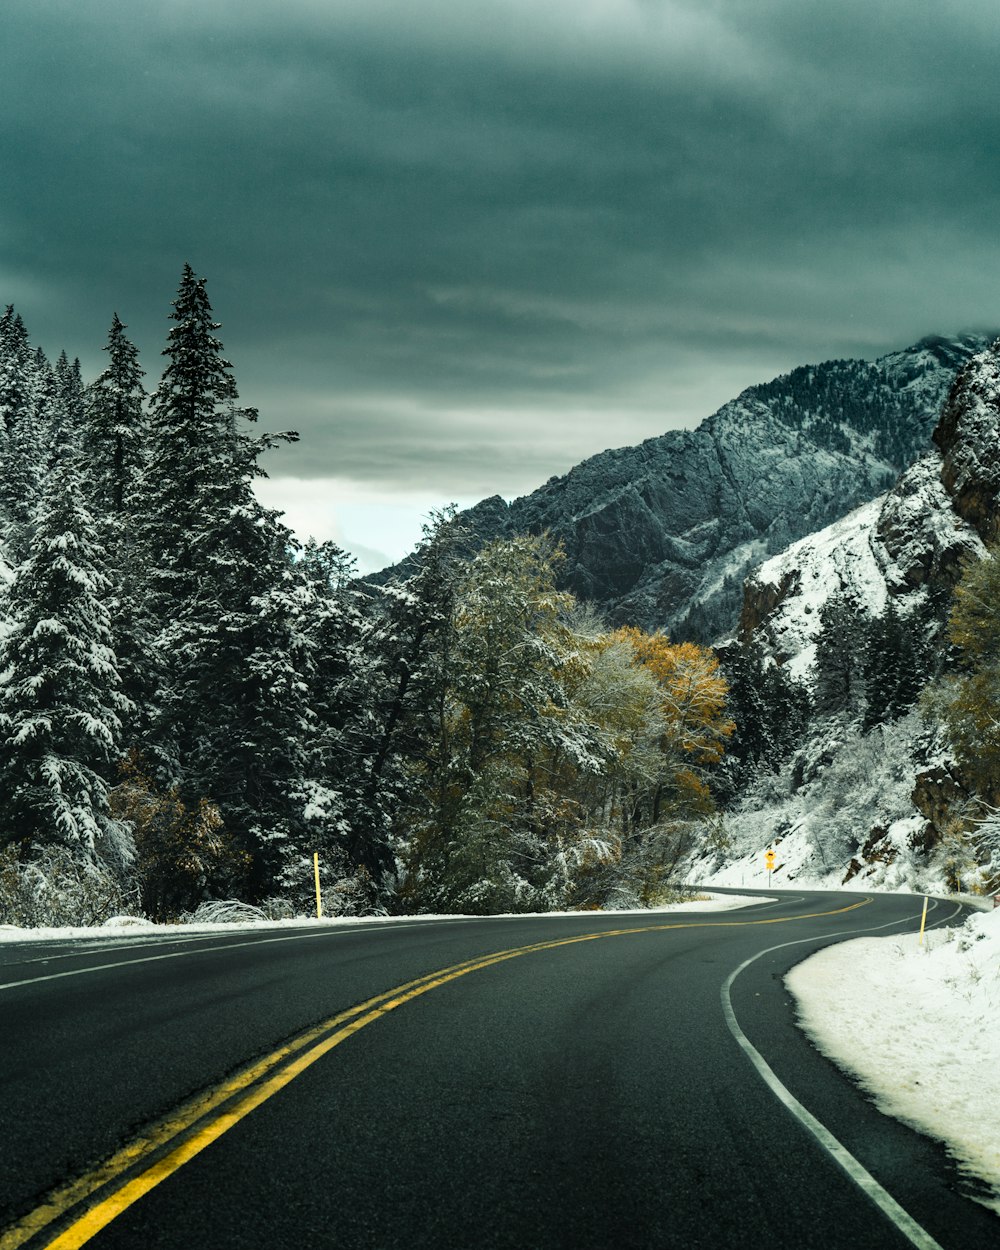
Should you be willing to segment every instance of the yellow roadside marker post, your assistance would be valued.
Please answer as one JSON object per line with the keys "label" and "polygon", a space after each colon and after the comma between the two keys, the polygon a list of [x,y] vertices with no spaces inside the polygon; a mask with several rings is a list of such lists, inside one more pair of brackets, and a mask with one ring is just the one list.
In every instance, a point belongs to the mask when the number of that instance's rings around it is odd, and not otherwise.
{"label": "yellow roadside marker post", "polygon": [[923,945],[925,925],[928,905],[928,899],[926,895],[924,899],[921,920],[919,938],[919,945]]}
{"label": "yellow roadside marker post", "polygon": [[768,849],[765,855],[765,860],[768,877],[768,883],[771,884],[771,875],[774,869],[775,857],[775,853],[772,849]]}
{"label": "yellow roadside marker post", "polygon": [[322,903],[320,886],[319,865],[318,852],[314,852],[313,860],[316,902],[316,909],[317,919],[322,918]]}

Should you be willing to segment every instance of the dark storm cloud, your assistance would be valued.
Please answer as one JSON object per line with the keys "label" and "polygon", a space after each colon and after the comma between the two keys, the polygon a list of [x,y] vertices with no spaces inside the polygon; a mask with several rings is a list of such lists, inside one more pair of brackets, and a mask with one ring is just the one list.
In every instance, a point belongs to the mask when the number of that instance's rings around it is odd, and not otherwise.
{"label": "dark storm cloud", "polygon": [[490,489],[523,489],[608,443],[625,443],[703,415],[743,386],[807,359],[888,350],[929,331],[998,323],[993,236],[1000,189],[995,73],[1000,42],[993,6],[971,2],[893,5],[765,0],[665,4],[632,0],[457,0],[265,3],[8,0],[0,61],[3,192],[0,198],[0,297],[18,301],[37,342],[81,353],[92,363],[114,307],[130,324],[155,375],[169,301],[184,259],[205,275],[245,400],[260,405],[266,425],[301,425],[304,442],[280,457],[283,469]]}

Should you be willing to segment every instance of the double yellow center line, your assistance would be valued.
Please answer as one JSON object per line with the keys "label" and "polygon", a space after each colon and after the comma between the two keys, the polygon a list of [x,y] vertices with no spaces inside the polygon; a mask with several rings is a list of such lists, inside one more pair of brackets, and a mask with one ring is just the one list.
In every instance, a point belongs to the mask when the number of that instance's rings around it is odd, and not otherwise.
{"label": "double yellow center line", "polygon": [[88,1173],[50,1193],[43,1203],[0,1235],[0,1250],[17,1250],[30,1242],[40,1250],[78,1250],[114,1219],[330,1051],[356,1033],[411,1000],[473,972],[532,953],[610,937],[687,928],[761,926],[842,914],[871,902],[867,899],[833,911],[752,921],[678,923],[609,930],[531,944],[474,958],[405,983],[329,1018],[213,1088],[193,1098]]}

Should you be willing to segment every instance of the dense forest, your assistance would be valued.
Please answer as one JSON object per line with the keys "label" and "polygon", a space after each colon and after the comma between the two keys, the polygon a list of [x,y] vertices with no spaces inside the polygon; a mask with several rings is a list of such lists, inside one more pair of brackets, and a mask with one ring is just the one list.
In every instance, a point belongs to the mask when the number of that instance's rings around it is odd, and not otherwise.
{"label": "dense forest", "polygon": [[[967,566],[954,600],[942,589],[901,612],[892,599],[875,615],[855,596],[835,594],[822,606],[809,680],[797,680],[751,635],[715,650],[627,625],[612,628],[564,588],[562,548],[546,533],[479,541],[451,508],[429,518],[420,547],[394,579],[358,579],[351,558],[333,543],[301,542],[253,492],[263,455],[298,435],[257,433],[257,411],[241,405],[203,280],[186,266],[173,304],[160,382],[148,391],[138,352],[116,314],[106,340],[107,367],[89,384],[63,352],[53,366],[10,306],[0,322],[0,924],[89,924],[120,913],[162,920],[224,915],[292,916],[313,908],[313,857],[319,855],[325,913],[489,912],[650,905],[667,898],[694,850],[726,846],[725,810],[780,775],[791,797],[827,768],[834,786],[849,754],[890,767],[885,727],[922,715],[921,741],[946,745],[955,791],[934,839],[951,838],[951,862],[1000,882],[1000,751],[998,747],[1000,562],[994,555]],[[846,863],[874,833],[851,825],[838,862]]]}
{"label": "dense forest", "polygon": [[545,536],[497,540],[473,558],[452,510],[431,518],[407,580],[379,587],[357,580],[350,558],[332,543],[300,542],[252,490],[264,452],[298,436],[255,432],[256,411],[241,405],[203,280],[185,266],[170,318],[162,376],[150,394],[136,348],[116,314],[110,326],[105,370],[88,385],[64,353],[52,366],[11,306],[0,321],[0,525],[8,566],[2,591],[0,653],[0,922],[85,923],[121,911],[167,920],[191,914],[210,900],[240,900],[276,917],[309,909],[313,854],[319,854],[327,911],[515,910],[655,901],[689,844],[694,821],[713,807],[705,773],[718,763],[733,727],[726,713],[726,684],[711,651],[630,628],[610,629],[557,585],[561,551]]}

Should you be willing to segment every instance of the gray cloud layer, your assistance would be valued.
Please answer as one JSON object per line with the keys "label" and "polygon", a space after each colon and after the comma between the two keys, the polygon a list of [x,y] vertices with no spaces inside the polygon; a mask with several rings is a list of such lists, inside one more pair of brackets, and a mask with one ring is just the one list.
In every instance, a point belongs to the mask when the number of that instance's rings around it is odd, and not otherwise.
{"label": "gray cloud layer", "polygon": [[526,489],[592,451],[694,421],[744,386],[808,359],[880,352],[931,332],[998,324],[994,233],[1000,188],[1000,128],[995,87],[1000,31],[993,0],[877,6],[852,0],[571,0],[288,0],[280,6],[255,0],[6,0],[0,63],[0,302],[13,299],[45,348],[80,353],[93,367],[113,308],[131,325],[152,376],[182,261],[206,276],[244,399],[260,406],[266,426],[299,425],[304,443],[280,454],[282,470],[430,484],[448,495]]}

